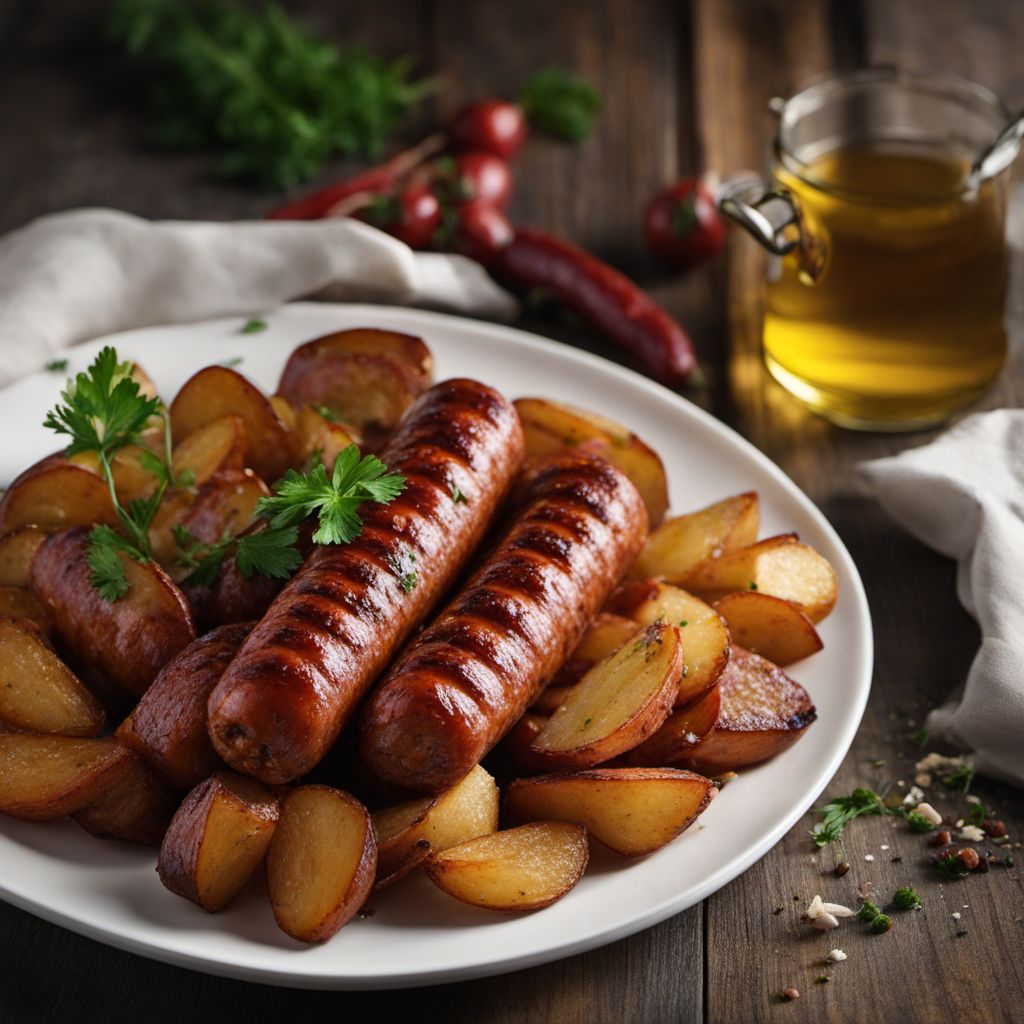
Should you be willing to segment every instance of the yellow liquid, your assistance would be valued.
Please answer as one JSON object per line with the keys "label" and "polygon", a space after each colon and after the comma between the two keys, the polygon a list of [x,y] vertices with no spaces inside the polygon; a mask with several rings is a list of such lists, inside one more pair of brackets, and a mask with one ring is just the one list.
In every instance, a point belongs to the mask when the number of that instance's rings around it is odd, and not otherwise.
{"label": "yellow liquid", "polygon": [[814,283],[801,274],[796,254],[783,258],[780,277],[768,285],[764,337],[765,363],[779,382],[816,411],[843,425],[871,429],[909,429],[935,423],[977,398],[999,373],[1007,354],[1003,316],[1006,270],[1004,236],[1006,189],[1005,174],[972,196],[958,195],[970,163],[952,154],[923,149],[866,146],[830,151],[809,165],[802,176],[823,184],[816,188],[780,165],[775,172],[776,182],[796,195],[811,231],[823,241],[828,256],[824,271]]}

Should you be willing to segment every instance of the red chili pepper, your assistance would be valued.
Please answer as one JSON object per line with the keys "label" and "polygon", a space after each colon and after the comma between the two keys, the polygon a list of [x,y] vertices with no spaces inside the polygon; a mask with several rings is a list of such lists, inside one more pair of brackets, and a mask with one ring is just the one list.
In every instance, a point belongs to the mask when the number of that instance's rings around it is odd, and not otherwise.
{"label": "red chili pepper", "polygon": [[389,192],[406,176],[428,159],[445,147],[446,137],[436,133],[414,147],[396,155],[384,163],[301,198],[285,203],[268,214],[269,219],[315,219],[335,215],[338,204],[352,196],[361,193],[384,194]]}
{"label": "red chili pepper", "polygon": [[520,292],[543,289],[631,354],[650,375],[670,386],[686,383],[698,366],[691,341],[682,327],[633,282],[612,267],[576,246],[538,230],[518,229],[513,240],[502,249],[496,270],[498,277]]}

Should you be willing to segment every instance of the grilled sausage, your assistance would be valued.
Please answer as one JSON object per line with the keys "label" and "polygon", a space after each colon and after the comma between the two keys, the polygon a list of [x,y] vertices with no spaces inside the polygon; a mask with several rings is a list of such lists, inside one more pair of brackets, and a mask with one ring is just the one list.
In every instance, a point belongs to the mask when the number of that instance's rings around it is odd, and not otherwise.
{"label": "grilled sausage", "polygon": [[493,389],[469,380],[448,380],[428,390],[413,406],[381,456],[390,470],[406,477],[405,491],[390,503],[362,505],[363,533],[351,544],[318,548],[272,604],[210,696],[208,728],[216,751],[233,768],[272,784],[288,782],[311,770],[326,752],[362,696],[449,587],[483,535],[522,462],[525,441],[514,407]]}
{"label": "grilled sausage", "polygon": [[525,505],[503,540],[442,615],[415,640],[367,702],[360,725],[361,755],[372,772],[388,782],[418,791],[438,792],[450,786],[473,767],[513,725],[542,686],[573,651],[589,623],[640,550],[646,536],[647,518],[643,501],[633,484],[616,468],[597,458],[570,456],[547,465],[532,482]]}

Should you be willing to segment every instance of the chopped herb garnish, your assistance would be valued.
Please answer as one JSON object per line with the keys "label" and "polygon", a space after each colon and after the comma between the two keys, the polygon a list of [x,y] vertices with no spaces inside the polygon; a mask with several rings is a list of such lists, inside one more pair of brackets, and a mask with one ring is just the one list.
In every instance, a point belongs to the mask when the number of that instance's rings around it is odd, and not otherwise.
{"label": "chopped herb garnish", "polygon": [[971,809],[965,817],[967,823],[982,827],[985,821],[994,817],[995,811],[987,807],[983,802],[979,801],[973,804]]}
{"label": "chopped herb garnish", "polygon": [[585,729],[589,727],[593,719],[589,717],[584,720],[582,724],[581,729]]}
{"label": "chopped herb garnish", "polygon": [[929,735],[928,731],[923,725],[910,735],[910,740],[919,746],[923,747],[928,743]]}
{"label": "chopped herb garnish", "polygon": [[456,483],[451,482],[449,486],[452,499],[454,503],[466,503],[467,499],[464,493],[460,489]]}
{"label": "chopped herb garnish", "polygon": [[315,411],[324,419],[335,424],[341,422],[340,417],[329,407],[322,404],[314,406]]}
{"label": "chopped herb garnish", "polygon": [[816,984],[824,984],[829,983],[830,979],[827,975],[818,975],[814,980]]}
{"label": "chopped herb garnish", "polygon": [[66,358],[49,360],[45,365],[46,370],[53,373],[62,373],[67,370],[70,361]]}
{"label": "chopped herb garnish", "polygon": [[568,142],[579,142],[588,136],[594,119],[601,105],[600,96],[593,87],[557,67],[551,67],[535,73],[529,80],[518,98],[519,102],[532,126],[547,134]]}
{"label": "chopped herb garnish", "polygon": [[751,580],[748,584],[748,589],[752,591],[758,591],[758,586],[755,580]]}
{"label": "chopped herb garnish", "polygon": [[178,550],[175,564],[193,570],[184,582],[197,586],[213,586],[224,559],[234,550],[236,566],[243,578],[249,579],[255,573],[274,578],[288,579],[301,563],[302,559],[295,546],[298,530],[295,526],[268,528],[238,537],[226,535],[213,545],[197,540],[185,526],[176,526],[173,530]]}
{"label": "chopped herb garnish", "polygon": [[688,620],[684,619],[681,619],[678,624],[680,628],[685,627],[688,625]]}
{"label": "chopped herb garnish", "polygon": [[950,853],[935,859],[934,864],[939,873],[948,879],[957,880],[967,877],[968,871],[960,857],[955,853]]}
{"label": "chopped herb garnish", "polygon": [[220,365],[227,368],[234,368],[242,364],[244,360],[242,356],[235,356],[221,361]]}
{"label": "chopped herb garnish", "polygon": [[951,770],[941,773],[940,778],[944,785],[951,789],[956,789],[965,794],[969,791],[974,774],[974,767],[972,761],[964,757],[957,766]]}
{"label": "chopped herb garnish", "polygon": [[239,333],[244,334],[250,334],[262,332],[267,329],[267,324],[265,320],[258,318],[251,318],[245,322],[241,328]]}
{"label": "chopped herb garnish", "polygon": [[896,891],[892,899],[892,906],[900,910],[911,909],[920,909],[923,904],[919,896],[913,888],[908,886],[901,886]]}
{"label": "chopped herb garnish", "polygon": [[814,810],[825,817],[809,832],[817,847],[823,847],[839,839],[847,823],[863,815],[882,815],[891,813],[878,794],[868,788],[856,788],[849,797],[836,798]]}
{"label": "chopped herb garnish", "polygon": [[892,921],[890,917],[882,912],[872,899],[866,899],[857,913],[857,918],[867,924],[873,933],[880,934],[889,930],[892,926]]}
{"label": "chopped herb garnish", "polygon": [[906,814],[905,819],[910,827],[914,832],[923,834],[933,831],[935,827],[933,822],[922,814],[915,811]]}

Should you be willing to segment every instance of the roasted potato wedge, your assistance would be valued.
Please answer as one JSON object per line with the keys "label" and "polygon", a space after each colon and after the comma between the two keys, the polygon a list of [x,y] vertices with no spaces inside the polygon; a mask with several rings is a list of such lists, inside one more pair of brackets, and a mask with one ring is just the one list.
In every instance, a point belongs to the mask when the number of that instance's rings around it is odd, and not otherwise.
{"label": "roasted potato wedge", "polygon": [[0,619],[0,724],[10,729],[41,734],[54,734],[75,737],[93,737],[99,733],[104,723],[104,710],[95,697],[55,653],[38,626],[26,619]]}
{"label": "roasted potato wedge", "polygon": [[830,613],[838,597],[838,578],[831,564],[814,549],[798,541],[795,535],[787,534],[765,539],[752,545],[725,553],[695,570],[688,582],[688,587],[700,596],[713,601],[733,592],[752,590],[783,599],[798,606],[813,623],[819,622]]}
{"label": "roasted potato wedge", "polygon": [[689,771],[667,768],[609,768],[515,780],[506,791],[503,810],[511,822],[564,821],[585,826],[589,834],[617,853],[627,856],[641,856],[659,849],[684,832],[706,808],[717,792],[710,780]]}
{"label": "roasted potato wedge", "polygon": [[612,463],[629,477],[643,497],[651,529],[661,524],[668,506],[668,484],[663,464],[658,454],[636,435],[621,425],[592,413],[539,398],[521,398],[514,402],[523,426],[528,460],[538,458],[575,448],[581,445]]}
{"label": "roasted potato wedge", "polygon": [[230,414],[214,420],[185,436],[172,452],[172,462],[175,478],[191,473],[193,487],[201,487],[221,473],[244,470],[247,461],[249,445],[245,422],[240,415]]}
{"label": "roasted potato wedge", "polygon": [[433,355],[421,338],[400,332],[376,328],[354,328],[332,333],[313,340],[295,350],[293,357],[298,362],[308,359],[322,358],[329,353],[386,356],[400,364],[419,381],[425,391],[433,382]]}
{"label": "roasted potato wedge", "polygon": [[757,591],[738,591],[718,600],[713,607],[726,621],[733,641],[738,645],[762,656],[779,666],[785,666],[816,653],[824,647],[813,623],[798,607],[782,599]]}
{"label": "roasted potato wedge", "polygon": [[81,738],[23,733],[0,733],[0,813],[26,820],[46,820],[63,816],[79,810],[101,797],[119,777],[125,761],[131,756],[128,750],[111,738]]}
{"label": "roasted potato wedge", "polygon": [[291,937],[306,943],[322,943],[336,934],[361,908],[372,887],[376,868],[376,843],[372,821],[365,807],[349,793],[326,786],[308,785],[291,790],[283,799],[280,819],[267,855],[267,883],[274,917],[280,928]]}
{"label": "roasted potato wedge", "polygon": [[687,707],[674,711],[659,729],[645,741],[626,753],[621,760],[626,764],[647,767],[660,767],[678,762],[716,725],[721,705],[720,686],[715,685],[705,694]]}
{"label": "roasted potato wedge", "polygon": [[631,642],[590,670],[573,689],[533,741],[530,750],[541,760],[554,767],[589,767],[615,757],[636,746],[658,729],[670,713],[678,690],[683,662],[679,628],[661,623],[642,628]]}
{"label": "roasted potato wedge", "polygon": [[49,639],[53,638],[53,625],[51,617],[44,606],[32,592],[15,587],[0,586],[0,618],[18,618],[27,620],[36,625]]}
{"label": "roasted potato wedge", "polygon": [[104,600],[90,582],[92,572],[86,558],[89,529],[77,527],[50,536],[39,548],[32,563],[30,578],[33,591],[43,601],[63,641],[80,659],[130,695],[142,695],[164,665],[195,638],[194,622],[187,601],[164,571],[152,563],[142,564],[120,555],[129,586],[128,594],[113,603]]}
{"label": "roasted potato wedge", "polygon": [[[112,475],[118,496],[122,503],[137,498],[146,497],[154,492],[158,484],[157,478],[145,464],[145,457],[153,451],[145,444],[133,444],[120,448],[113,456],[110,461]],[[69,463],[89,471],[104,481],[103,473],[98,455],[92,451],[84,451],[68,457]],[[162,442],[163,436],[161,431],[159,453],[163,455]]]}
{"label": "roasted potato wedge", "polygon": [[0,503],[0,534],[5,534],[20,526],[32,524],[47,533],[70,526],[100,524],[116,525],[117,519],[111,500],[108,485],[98,474],[85,467],[71,463],[60,454],[47,457],[23,472],[11,484]]}
{"label": "roasted potato wedge", "polygon": [[701,510],[669,519],[651,533],[631,572],[633,578],[660,578],[672,583],[685,584],[690,574],[699,566],[722,553],[752,544],[756,541],[759,525],[759,495],[755,492],[746,492],[723,500]]}
{"label": "roasted potato wedge", "polygon": [[182,525],[194,506],[197,495],[191,490],[175,490],[166,492],[157,509],[148,531],[149,542],[153,556],[157,562],[171,573],[176,571],[175,563],[180,554],[175,534],[176,528]]}
{"label": "roasted potato wedge", "polygon": [[23,588],[28,587],[29,569],[34,553],[47,535],[35,525],[23,525],[0,537],[0,586]]}
{"label": "roasted potato wedge", "polygon": [[736,647],[720,683],[721,703],[715,723],[678,761],[679,765],[710,777],[765,761],[791,746],[816,718],[816,710],[806,690],[775,665],[760,656]]}
{"label": "roasted potato wedge", "polygon": [[278,801],[271,792],[255,780],[229,772],[218,772],[192,790],[173,816],[160,847],[157,870],[165,887],[210,912],[222,910],[238,896],[262,861],[278,821],[279,811]]}
{"label": "roasted potato wedge", "polygon": [[636,628],[636,621],[631,618],[602,611],[595,619],[574,651],[569,660],[575,662],[595,664],[613,654],[635,638]]}
{"label": "roasted potato wedge", "polygon": [[360,444],[361,438],[355,428],[327,418],[318,410],[310,406],[303,406],[297,411],[296,424],[297,464],[304,465],[310,463],[314,456],[318,456],[325,466],[332,470],[339,453],[352,444]]}
{"label": "roasted potato wedge", "polygon": [[159,847],[176,808],[176,802],[170,790],[162,784],[136,755],[132,755],[123,761],[118,773],[102,796],[74,814],[75,821],[85,830],[98,838],[111,839],[141,845]]}
{"label": "roasted potato wedge", "polygon": [[226,416],[237,415],[243,420],[249,445],[248,461],[251,468],[264,480],[275,481],[281,477],[293,460],[293,437],[266,395],[237,371],[223,366],[211,366],[199,371],[188,380],[175,398],[170,408],[173,442],[178,447],[191,434]]}
{"label": "roasted potato wedge", "polygon": [[651,580],[628,582],[616,591],[608,606],[643,625],[661,621],[678,625],[682,638],[683,672],[676,700],[676,707],[683,707],[707,692],[717,681],[728,662],[730,647],[730,634],[723,618],[704,602],[675,586]]}
{"label": "roasted potato wedge", "polygon": [[218,628],[194,641],[165,665],[129,716],[118,728],[116,736],[138,753],[157,775],[179,790],[190,790],[215,772],[226,767],[214,750],[207,731],[207,701],[210,693],[252,629],[251,622]]}
{"label": "roasted potato wedge", "polygon": [[495,781],[484,768],[477,766],[452,788],[435,797],[423,797],[374,812],[373,821],[378,843],[377,860],[377,886],[383,886],[396,881],[419,863],[428,852],[442,850],[496,830],[498,825],[499,795]]}
{"label": "roasted potato wedge", "polygon": [[519,827],[479,837],[444,851],[432,853],[424,862],[427,873],[440,889],[462,902],[489,910],[509,912],[538,910],[548,906],[565,896],[578,882],[584,873],[589,857],[586,829],[578,825],[562,822],[534,822]]}

